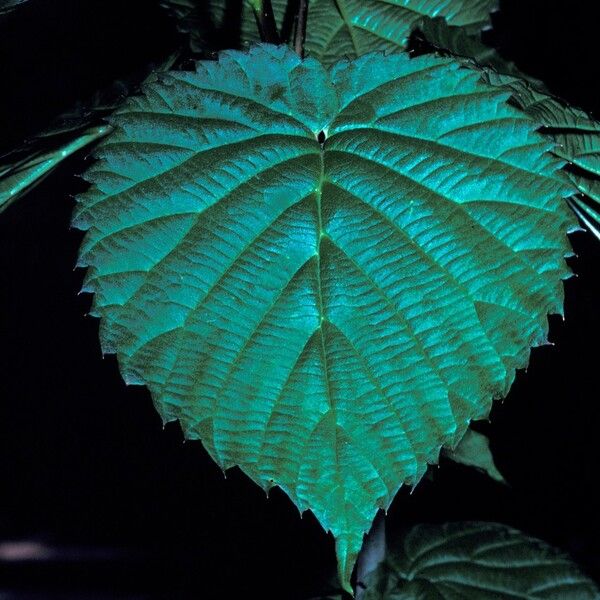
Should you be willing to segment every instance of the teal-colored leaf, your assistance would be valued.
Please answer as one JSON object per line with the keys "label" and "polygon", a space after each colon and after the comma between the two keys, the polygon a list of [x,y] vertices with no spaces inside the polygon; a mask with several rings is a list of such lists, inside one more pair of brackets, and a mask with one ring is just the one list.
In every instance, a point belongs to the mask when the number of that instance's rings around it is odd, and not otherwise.
{"label": "teal-colored leaf", "polygon": [[497,468],[490,448],[489,439],[484,435],[470,428],[468,428],[464,436],[453,450],[444,450],[443,453],[445,457],[457,463],[478,469],[484,472],[491,478],[501,483],[506,483],[502,475]]}
{"label": "teal-colored leaf", "polygon": [[187,439],[199,439],[222,468],[238,465],[265,489],[278,484],[302,511],[309,509],[336,538],[341,580],[347,587],[354,560],[377,509],[387,508],[401,484],[416,484],[443,445],[456,445],[471,419],[486,417],[492,399],[507,393],[516,369],[527,365],[530,346],[546,343],[548,313],[561,312],[571,214],[562,198],[567,192],[553,175],[559,165],[528,117],[505,103],[507,94],[479,81],[479,75],[450,59],[371,54],[353,62],[341,61],[328,72],[315,60],[302,61],[286,47],[258,46],[246,53],[224,51],[218,61],[197,62],[196,72],[168,73],[127,104],[112,121],[117,131],[100,146],[98,163],[86,174],[93,186],[80,198],[73,224],[87,231],[78,263],[89,268],[84,289],[95,293],[94,313],[102,317],[100,334],[104,352],[116,352],[126,382],[147,385],[165,421],[179,419]]}
{"label": "teal-colored leaf", "polygon": [[[344,57],[354,58],[372,51],[396,51],[405,49],[410,35],[423,17],[440,17],[470,33],[479,33],[489,22],[490,13],[497,9],[498,0],[311,0],[309,8],[306,44],[307,54],[328,65]],[[197,52],[223,49],[232,43],[231,35],[232,29],[239,30],[238,43],[259,42],[255,18],[248,2],[231,3],[224,0],[163,0],[163,4],[176,16],[181,30],[189,34],[192,49]],[[288,39],[292,33],[295,2],[286,0],[272,0],[273,9],[284,39]],[[243,12],[241,19],[237,19],[235,13],[243,3]]]}
{"label": "teal-colored leaf", "polygon": [[411,33],[424,16],[445,18],[448,23],[461,27],[470,32],[478,32],[489,23],[490,13],[497,8],[497,0],[315,0],[310,4],[309,14],[307,48],[310,54],[325,63],[330,64],[343,57],[355,58],[372,51],[396,51],[405,49]]}
{"label": "teal-colored leaf", "polygon": [[541,541],[509,527],[493,523],[458,523],[438,525],[418,525],[412,528],[391,551],[387,560],[368,580],[363,600],[505,600],[598,600],[600,592],[594,583],[579,570],[569,557]]}
{"label": "teal-colored leaf", "polygon": [[568,105],[559,99],[552,96],[543,83],[519,71],[515,64],[502,57],[495,49],[483,44],[479,35],[467,32],[464,28],[450,25],[445,19],[424,17],[418,25],[418,35],[439,52],[465,58],[465,66],[485,71],[485,77],[490,84],[510,90],[513,103],[526,112],[543,127],[542,132],[557,144],[553,152],[567,162],[563,175],[573,187],[573,195],[568,202],[583,224],[600,240],[600,124],[583,111]]}

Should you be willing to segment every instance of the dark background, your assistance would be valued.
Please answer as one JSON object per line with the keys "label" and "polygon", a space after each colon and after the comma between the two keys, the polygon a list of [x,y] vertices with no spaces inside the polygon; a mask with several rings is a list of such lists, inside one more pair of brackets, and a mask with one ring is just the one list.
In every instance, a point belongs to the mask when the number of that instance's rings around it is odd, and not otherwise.
{"label": "dark background", "polygon": [[[73,196],[86,186],[72,175],[85,169],[86,161],[81,157],[71,160],[0,217],[0,481],[0,591],[13,590],[8,598],[233,598],[255,593],[260,597],[299,598],[317,590],[334,566],[333,543],[309,513],[302,518],[284,494],[275,490],[269,498],[235,468],[224,477],[198,443],[183,443],[179,425],[163,427],[145,388],[124,386],[113,357],[102,359],[97,338],[98,321],[85,316],[91,298],[77,294],[84,273],[73,269],[81,233],[68,228]],[[571,236],[577,257],[569,261],[577,276],[566,283],[566,321],[551,317],[551,340],[557,345],[534,350],[528,373],[520,373],[508,398],[494,409],[490,423],[479,429],[491,434],[497,463],[512,487],[500,487],[474,471],[443,462],[433,482],[422,482],[412,494],[402,490],[389,512],[389,534],[412,522],[467,519],[497,521],[521,528],[571,553],[584,570],[600,583],[600,486],[596,486],[600,452],[600,400],[597,377],[600,335],[598,272],[600,246],[588,233]],[[0,27],[0,152],[23,140],[98,87],[143,68],[149,60],[158,60],[182,41],[155,1],[79,0],[34,1]],[[525,71],[545,81],[554,92],[600,117],[598,27],[600,13],[589,0],[565,2],[506,0],[489,37]],[[38,542],[58,552],[50,561],[6,560],[7,542]]]}

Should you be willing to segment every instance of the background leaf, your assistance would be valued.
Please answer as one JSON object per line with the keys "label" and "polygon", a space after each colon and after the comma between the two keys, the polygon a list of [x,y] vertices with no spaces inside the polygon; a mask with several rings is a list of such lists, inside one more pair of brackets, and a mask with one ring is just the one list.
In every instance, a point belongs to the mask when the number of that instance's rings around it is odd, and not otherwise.
{"label": "background leaf", "polygon": [[105,120],[124,100],[132,92],[139,91],[141,82],[148,77],[152,77],[152,69],[165,70],[171,68],[177,58],[177,54],[173,54],[158,65],[149,64],[145,68],[126,79],[116,81],[106,89],[100,90],[85,102],[79,103],[70,110],[59,116],[49,127],[27,140],[20,146],[0,156],[0,213],[38,184],[58,166],[71,156],[85,149],[89,149],[112,129]]}
{"label": "background leaf", "polygon": [[388,559],[368,580],[364,600],[471,600],[507,600],[517,598],[532,600],[594,600],[600,598],[600,592],[592,581],[586,577],[568,557],[543,542],[501,524],[460,522],[440,525],[418,525],[412,528],[390,553]]}
{"label": "background leaf", "polygon": [[463,57],[473,61],[481,67],[488,67],[506,75],[511,75],[532,81],[541,87],[542,83],[529,77],[521,72],[514,63],[506,59],[498,53],[496,49],[484,43],[480,32],[472,33],[466,28],[449,24],[444,18],[437,17],[433,18],[423,17],[419,22],[414,32],[416,39],[421,39],[431,46],[437,51],[443,54]]}
{"label": "background leaf", "polygon": [[278,484],[302,511],[310,508],[325,528],[336,535],[341,578],[346,587],[363,537],[378,508],[387,508],[402,483],[416,484],[443,444],[456,444],[471,419],[487,416],[492,398],[506,395],[517,368],[527,365],[530,346],[546,343],[548,312],[561,312],[570,217],[554,172],[558,164],[526,115],[505,104],[507,94],[480,82],[478,74],[449,59],[374,54],[340,63],[329,73],[315,60],[302,61],[285,47],[257,46],[248,53],[224,52],[218,61],[199,62],[195,73],[173,73],[146,87],[146,96],[132,99],[112,122],[118,128],[97,154],[101,160],[87,173],[94,186],[81,199],[73,224],[87,231],[78,264],[89,267],[85,290],[95,292],[94,313],[101,316],[101,340],[105,352],[116,352],[127,383],[146,383],[164,420],[180,419],[186,437],[200,440],[223,469],[237,464],[265,489]]}
{"label": "background leaf", "polygon": [[23,4],[30,0],[0,0],[0,16],[6,15],[18,8]]}
{"label": "background leaf", "polygon": [[[396,51],[405,49],[410,35],[423,16],[442,17],[450,24],[462,27],[466,32],[476,34],[489,24],[490,13],[498,8],[496,0],[311,0],[308,19],[306,45],[307,54],[328,65],[343,57],[354,58],[372,51]],[[197,53],[234,47],[259,40],[253,12],[245,0],[163,0],[163,4],[178,20],[180,29],[190,36],[190,47]],[[298,8],[295,0],[273,0],[272,4],[284,40],[289,39],[293,29],[293,20]]]}
{"label": "background leaf", "polygon": [[0,212],[5,209],[39,183],[60,163],[75,153],[100,139],[110,131],[110,127],[106,125],[97,125],[74,133],[73,137],[61,143],[55,140],[56,144],[50,144],[51,149],[41,150],[33,150],[30,145],[31,153],[17,159],[16,155],[24,153],[24,149],[0,158]]}
{"label": "background leaf", "polygon": [[595,236],[600,239],[599,225],[600,221],[600,123],[592,118],[583,111],[567,105],[558,99],[540,90],[533,84],[524,80],[487,70],[484,77],[492,85],[505,88],[511,91],[513,102],[543,126],[542,131],[556,143],[553,152],[567,162],[564,172],[565,176],[581,194],[586,196],[588,200],[575,196],[569,199],[570,205]]}
{"label": "background leaf", "polygon": [[412,31],[424,16],[437,16],[445,18],[448,23],[462,27],[470,33],[479,33],[489,22],[490,13],[497,8],[497,0],[415,0],[390,2],[382,0],[317,0],[311,3],[308,27],[311,37],[307,46],[312,55],[329,64],[345,56],[352,58],[360,56],[371,51],[396,51],[405,49]]}

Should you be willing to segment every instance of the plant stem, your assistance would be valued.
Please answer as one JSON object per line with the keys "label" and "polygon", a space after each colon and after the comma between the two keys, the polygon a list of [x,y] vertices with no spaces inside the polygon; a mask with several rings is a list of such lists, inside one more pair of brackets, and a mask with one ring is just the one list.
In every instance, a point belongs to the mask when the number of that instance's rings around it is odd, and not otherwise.
{"label": "plant stem", "polygon": [[280,40],[272,7],[271,0],[251,0],[250,3],[253,9],[260,35],[262,41],[266,43],[279,44]]}
{"label": "plant stem", "polygon": [[362,600],[365,594],[364,582],[369,574],[374,571],[385,558],[386,550],[386,538],[385,515],[383,511],[379,511],[376,516],[371,529],[365,540],[357,561],[356,586],[355,600]]}
{"label": "plant stem", "polygon": [[296,26],[294,40],[294,51],[302,58],[304,58],[304,46],[305,42],[308,12],[308,0],[299,0],[299,6],[296,21]]}

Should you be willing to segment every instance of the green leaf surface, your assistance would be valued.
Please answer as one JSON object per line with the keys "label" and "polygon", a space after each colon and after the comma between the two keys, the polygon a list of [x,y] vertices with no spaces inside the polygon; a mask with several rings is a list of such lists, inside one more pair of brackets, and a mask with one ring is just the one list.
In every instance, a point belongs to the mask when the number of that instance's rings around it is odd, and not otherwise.
{"label": "green leaf surface", "polygon": [[[498,0],[310,0],[306,44],[307,54],[328,65],[343,57],[354,58],[372,51],[396,51],[405,49],[410,34],[423,17],[443,17],[450,24],[461,27],[469,33],[479,33],[489,22],[490,13],[497,9]],[[239,29],[239,42],[245,43],[259,41],[254,15],[248,2],[228,2],[224,0],[163,0],[163,5],[167,6],[177,18],[181,29],[190,35],[192,50],[199,52],[209,49],[224,49],[224,38],[231,44],[230,35],[232,28]],[[288,0],[272,0],[273,9],[284,39],[288,38],[292,30],[296,3]],[[238,24],[235,14],[243,3],[243,14]]]}
{"label": "green leaf surface", "polygon": [[86,175],[94,185],[80,198],[73,224],[87,231],[78,264],[89,267],[84,290],[95,292],[94,313],[102,317],[100,334],[104,352],[116,352],[126,382],[147,385],[165,422],[179,418],[186,438],[200,439],[222,469],[238,465],[265,489],[279,485],[302,511],[309,509],[336,538],[341,578],[347,588],[354,561],[377,509],[387,508],[401,484],[416,484],[443,445],[456,445],[471,419],[486,417],[492,399],[506,395],[516,370],[527,364],[530,346],[547,343],[547,313],[561,313],[571,215],[554,172],[559,165],[527,116],[504,103],[507,94],[480,82],[478,74],[449,59],[370,54],[354,62],[341,61],[328,72],[315,60],[302,61],[286,47],[256,46],[247,53],[223,52],[218,61],[198,62],[196,72],[170,73],[146,88],[145,96],[132,98],[113,121],[117,131],[100,147],[98,163]]}
{"label": "green leaf surface", "polygon": [[443,455],[454,462],[481,470],[491,478],[501,483],[506,483],[502,475],[496,467],[489,443],[489,439],[484,435],[469,427],[457,446],[453,449],[447,449],[443,451]]}
{"label": "green leaf surface", "polygon": [[580,571],[570,558],[539,540],[501,524],[468,522],[437,525],[417,525],[407,533],[380,568],[369,577],[364,600],[598,600],[600,593],[595,584]]}

